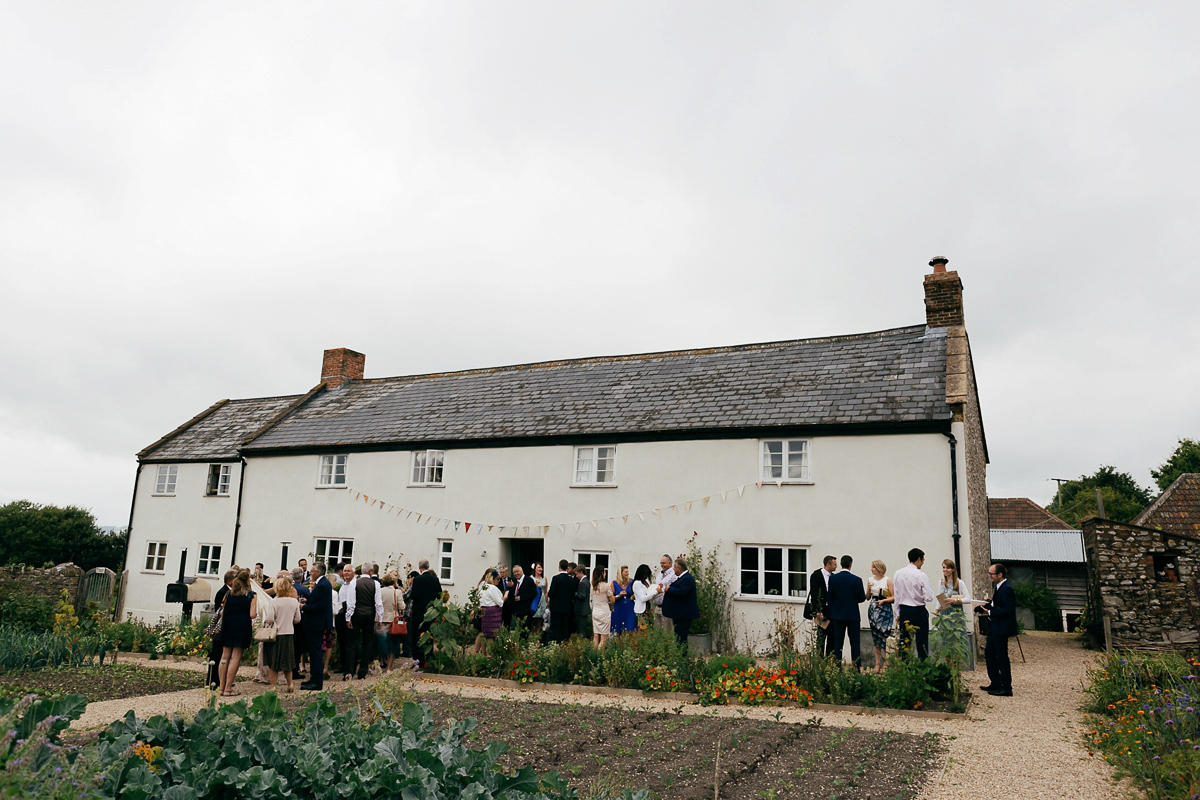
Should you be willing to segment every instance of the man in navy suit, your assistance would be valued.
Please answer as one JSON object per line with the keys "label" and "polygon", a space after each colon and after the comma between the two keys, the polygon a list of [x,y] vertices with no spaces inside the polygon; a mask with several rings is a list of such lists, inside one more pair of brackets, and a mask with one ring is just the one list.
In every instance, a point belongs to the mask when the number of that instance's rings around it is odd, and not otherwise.
{"label": "man in navy suit", "polygon": [[309,680],[301,684],[301,689],[319,691],[323,690],[324,667],[324,654],[323,647],[326,630],[332,628],[333,594],[332,586],[325,576],[326,566],[321,562],[315,562],[310,571],[311,593],[303,608],[302,621],[311,670]]}
{"label": "man in navy suit", "polygon": [[866,601],[865,589],[862,579],[850,572],[853,563],[850,555],[842,555],[841,560],[842,570],[831,575],[829,580],[828,597],[829,616],[831,621],[829,637],[832,641],[832,650],[840,663],[843,659],[843,647],[845,636],[849,633],[851,659],[856,669],[861,669],[861,627],[860,604]]}
{"label": "man in navy suit", "polygon": [[665,590],[662,611],[664,617],[668,617],[673,621],[676,638],[681,645],[686,645],[692,619],[700,617],[698,605],[695,580],[688,570],[684,559],[680,557],[673,562],[673,570],[677,577]]}
{"label": "man in navy suit", "polygon": [[559,563],[559,571],[550,582],[548,593],[548,609],[550,613],[550,640],[554,642],[562,642],[568,639],[571,619],[575,605],[575,597],[580,585],[579,580],[569,572],[569,561],[562,559]]}
{"label": "man in navy suit", "polygon": [[985,611],[989,614],[990,624],[985,649],[985,657],[990,684],[981,688],[992,696],[1013,696],[1011,670],[1008,646],[1009,637],[1017,635],[1016,606],[1015,592],[1007,578],[1006,567],[1000,563],[994,563],[989,566],[988,575],[995,588],[992,599],[976,609],[977,614]]}

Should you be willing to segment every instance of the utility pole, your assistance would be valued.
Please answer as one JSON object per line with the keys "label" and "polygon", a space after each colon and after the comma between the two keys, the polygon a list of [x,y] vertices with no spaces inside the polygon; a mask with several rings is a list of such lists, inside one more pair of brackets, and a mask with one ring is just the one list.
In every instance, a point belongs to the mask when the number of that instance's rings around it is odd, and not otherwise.
{"label": "utility pole", "polygon": [[1062,484],[1070,479],[1051,478],[1050,480],[1056,481],[1057,487],[1055,501],[1061,510],[1062,502],[1062,498],[1061,494]]}
{"label": "utility pole", "polygon": [[1098,516],[1102,518],[1106,518],[1103,498],[1101,489],[1098,486],[1095,490],[1095,495],[1098,507]]}

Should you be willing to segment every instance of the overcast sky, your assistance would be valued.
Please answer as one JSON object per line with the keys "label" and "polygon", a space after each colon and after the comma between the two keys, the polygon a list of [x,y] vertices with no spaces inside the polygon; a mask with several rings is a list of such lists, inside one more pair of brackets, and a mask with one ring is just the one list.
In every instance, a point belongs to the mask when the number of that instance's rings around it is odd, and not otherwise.
{"label": "overcast sky", "polygon": [[931,255],[945,255],[961,276],[990,452],[989,494],[1050,500],[1054,477],[1074,477],[1111,463],[1146,484],[1181,436],[1200,437],[1198,146],[1200,139],[1200,6],[1194,3],[686,3],[0,3],[0,450],[0,498],[86,506],[109,526],[127,522],[137,451],[219,399],[304,392],[318,382],[322,349],[346,346],[366,353],[368,378],[572,357],[855,333],[924,322],[921,281]]}

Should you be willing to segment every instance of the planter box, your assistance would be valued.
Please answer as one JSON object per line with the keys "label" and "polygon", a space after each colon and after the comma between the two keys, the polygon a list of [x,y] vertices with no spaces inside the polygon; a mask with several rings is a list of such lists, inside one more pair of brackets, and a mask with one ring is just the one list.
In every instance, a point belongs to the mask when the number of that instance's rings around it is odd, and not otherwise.
{"label": "planter box", "polygon": [[688,645],[692,655],[699,656],[707,656],[712,654],[712,633],[706,633],[704,634],[690,634],[688,637]]}

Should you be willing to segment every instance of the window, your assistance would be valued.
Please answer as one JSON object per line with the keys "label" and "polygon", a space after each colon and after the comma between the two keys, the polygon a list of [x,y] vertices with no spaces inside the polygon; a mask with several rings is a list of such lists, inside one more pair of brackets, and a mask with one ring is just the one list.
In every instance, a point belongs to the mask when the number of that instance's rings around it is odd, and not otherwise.
{"label": "window", "polygon": [[573,485],[615,485],[614,471],[615,467],[616,446],[602,446],[598,447],[575,447],[575,468]]}
{"label": "window", "polygon": [[178,470],[178,465],[160,465],[158,468],[156,485],[154,494],[159,495],[175,495]]}
{"label": "window", "polygon": [[601,566],[610,570],[609,579],[615,579],[616,576],[612,574],[609,566],[610,560],[610,554],[606,552],[577,552],[575,557],[576,563],[582,565],[587,568],[588,579],[590,582],[592,575],[592,569],[596,566]]}
{"label": "window", "polygon": [[344,488],[346,484],[346,467],[348,455],[326,455],[321,457],[318,484],[318,488]]}
{"label": "window", "polygon": [[351,560],[353,556],[354,539],[333,539],[317,538],[315,542],[315,560],[326,563],[330,567],[336,566]]}
{"label": "window", "polygon": [[443,485],[443,469],[445,453],[441,450],[414,451],[413,456],[412,485]]}
{"label": "window", "polygon": [[232,464],[212,464],[209,468],[209,473],[206,494],[208,496],[228,496],[230,492]]}
{"label": "window", "polygon": [[439,540],[439,581],[452,582],[453,570],[453,540],[444,540]]}
{"label": "window", "polygon": [[809,440],[762,440],[761,481],[811,482]]}
{"label": "window", "polygon": [[746,597],[805,597],[807,593],[807,548],[771,546],[740,545],[738,549],[739,579],[739,595]]}
{"label": "window", "polygon": [[211,544],[201,544],[199,547],[199,555],[196,573],[198,575],[218,575],[222,546]]}
{"label": "window", "polygon": [[1179,582],[1180,580],[1178,571],[1177,558],[1174,553],[1166,552],[1168,553],[1157,553],[1153,554],[1153,564],[1155,575],[1156,582]]}
{"label": "window", "polygon": [[148,544],[145,565],[145,571],[150,572],[165,572],[167,543],[165,542],[150,542]]}

